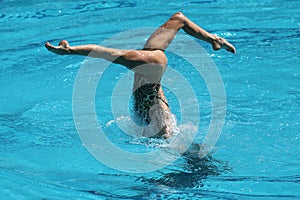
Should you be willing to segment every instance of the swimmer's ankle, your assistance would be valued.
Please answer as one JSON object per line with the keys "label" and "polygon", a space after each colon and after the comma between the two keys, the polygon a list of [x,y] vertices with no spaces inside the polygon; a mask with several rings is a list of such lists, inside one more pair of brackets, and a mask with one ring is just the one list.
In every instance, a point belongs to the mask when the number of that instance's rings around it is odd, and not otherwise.
{"label": "swimmer's ankle", "polygon": [[213,50],[217,51],[221,49],[224,49],[232,53],[236,53],[236,50],[233,45],[229,43],[226,39],[219,37],[215,35],[214,36],[214,37],[211,43],[212,45]]}
{"label": "swimmer's ankle", "polygon": [[215,50],[216,51],[221,49],[222,48],[222,44],[219,37],[215,35],[213,35],[211,39],[211,42],[213,50]]}
{"label": "swimmer's ankle", "polygon": [[61,49],[65,51],[65,54],[71,54],[72,50],[72,48],[69,44],[67,40],[61,40],[59,44],[60,47],[61,45]]}

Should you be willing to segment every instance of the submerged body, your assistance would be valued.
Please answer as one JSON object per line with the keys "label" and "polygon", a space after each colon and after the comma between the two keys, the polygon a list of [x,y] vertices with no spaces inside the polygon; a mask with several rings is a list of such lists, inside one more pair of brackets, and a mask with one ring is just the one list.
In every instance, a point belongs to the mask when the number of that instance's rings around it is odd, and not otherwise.
{"label": "submerged body", "polygon": [[194,23],[181,13],[176,13],[153,33],[147,41],[142,50],[126,50],[114,49],[92,44],[76,46],[70,46],[66,40],[62,40],[58,46],[54,46],[47,42],[45,45],[48,50],[61,55],[80,55],[100,58],[105,59],[114,63],[123,65],[134,72],[134,84],[133,88],[134,108],[136,117],[140,118],[141,122],[147,125],[148,129],[145,129],[144,136],[153,137],[160,137],[167,138],[171,136],[170,123],[170,109],[168,103],[161,86],[161,80],[166,69],[167,65],[167,58],[164,51],[172,41],[179,30],[182,29],[188,34],[211,44],[214,50],[218,50],[222,48],[235,54],[235,48],[228,42],[224,39],[209,33]]}
{"label": "submerged body", "polygon": [[170,116],[171,112],[166,98],[163,91],[160,83],[149,83],[146,78],[142,75],[135,73],[134,80],[133,98],[134,102],[133,109],[134,107],[135,116],[142,125],[147,125],[152,130],[145,130],[146,134],[145,135],[159,137],[163,136],[165,138],[170,136],[170,131],[168,130],[170,121]]}

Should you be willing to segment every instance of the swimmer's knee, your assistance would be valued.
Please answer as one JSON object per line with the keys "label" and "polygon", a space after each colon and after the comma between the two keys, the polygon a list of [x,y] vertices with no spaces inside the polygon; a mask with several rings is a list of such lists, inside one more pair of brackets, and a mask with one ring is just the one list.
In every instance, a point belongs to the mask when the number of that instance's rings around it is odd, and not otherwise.
{"label": "swimmer's knee", "polygon": [[173,17],[177,17],[184,16],[182,12],[179,11],[175,13],[174,12]]}
{"label": "swimmer's knee", "polygon": [[178,20],[184,20],[185,16],[184,15],[182,12],[177,12],[171,16],[173,17],[171,18]]}

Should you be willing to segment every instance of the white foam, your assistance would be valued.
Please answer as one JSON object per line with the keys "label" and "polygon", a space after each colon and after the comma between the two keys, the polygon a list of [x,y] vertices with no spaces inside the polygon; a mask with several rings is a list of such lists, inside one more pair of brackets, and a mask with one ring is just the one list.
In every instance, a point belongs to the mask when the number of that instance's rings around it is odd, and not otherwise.
{"label": "white foam", "polygon": [[[171,113],[168,113],[168,119],[169,119],[167,123],[168,129],[171,135],[171,137],[167,139],[153,138],[147,137],[147,135],[155,135],[154,133],[150,133],[146,134],[145,131],[152,131],[156,129],[150,129],[153,127],[144,128],[143,130],[139,128],[135,130],[130,125],[133,120],[130,116],[121,116],[107,122],[106,125],[108,127],[116,123],[118,124],[122,124],[122,129],[126,134],[134,136],[130,142],[132,144],[137,144],[144,145],[148,148],[166,148],[169,150],[183,153],[187,149],[187,145],[190,145],[194,139],[194,134],[197,130],[197,126],[196,126],[191,123],[187,123],[178,125],[177,120],[175,115]],[[131,123],[128,122],[131,121]],[[148,126],[143,126],[146,127]]]}

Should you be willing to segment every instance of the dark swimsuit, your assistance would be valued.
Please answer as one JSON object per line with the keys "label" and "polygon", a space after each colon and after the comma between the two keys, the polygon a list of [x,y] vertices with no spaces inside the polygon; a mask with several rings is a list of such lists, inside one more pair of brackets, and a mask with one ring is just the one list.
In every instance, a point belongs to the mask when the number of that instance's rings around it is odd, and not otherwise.
{"label": "dark swimsuit", "polygon": [[159,50],[164,52],[164,50],[159,48],[143,48],[142,50],[148,51],[152,51]]}

